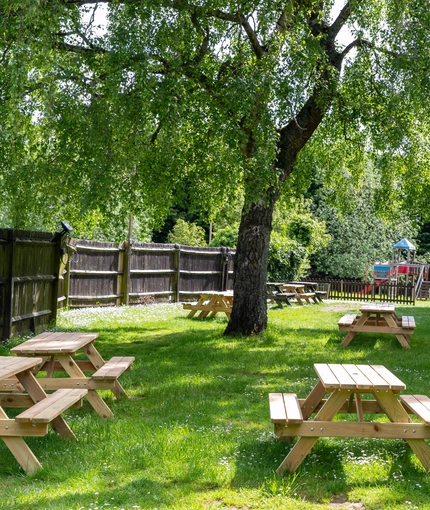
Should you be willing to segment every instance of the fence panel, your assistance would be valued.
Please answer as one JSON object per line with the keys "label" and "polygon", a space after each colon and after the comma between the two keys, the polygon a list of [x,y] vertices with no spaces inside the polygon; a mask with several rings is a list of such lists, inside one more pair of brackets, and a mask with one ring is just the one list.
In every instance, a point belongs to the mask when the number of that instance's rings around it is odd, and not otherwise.
{"label": "fence panel", "polygon": [[102,243],[94,241],[72,240],[68,243],[73,252],[67,266],[67,275],[65,285],[65,303],[71,307],[148,303],[156,300],[185,301],[204,291],[223,291],[232,289],[234,250],[223,248],[203,248],[169,244],[125,242],[118,248],[111,243]]}
{"label": "fence panel", "polygon": [[10,229],[0,229],[0,335],[3,340],[13,336],[39,332],[45,330],[51,321],[56,319],[59,275],[59,260],[61,256],[60,248],[61,238],[52,243],[53,234],[44,232],[34,232]]}
{"label": "fence panel", "polygon": [[123,296],[122,287],[123,272],[122,267],[123,249],[116,246],[112,243],[81,240],[75,240],[70,244],[73,248],[73,253],[68,263],[68,294],[65,298],[69,307],[97,306],[112,306],[121,304]]}
{"label": "fence panel", "polygon": [[128,288],[129,304],[138,304],[148,302],[155,297],[175,300],[177,283],[177,251],[173,245],[134,243],[129,247],[129,260],[128,264],[129,280]]}
{"label": "fence panel", "polygon": [[404,284],[396,282],[387,282],[380,284],[371,283],[366,283],[358,281],[332,280],[325,280],[325,282],[330,283],[330,293],[329,298],[334,300],[382,302],[389,302],[409,304],[415,304],[415,287],[411,284]]}

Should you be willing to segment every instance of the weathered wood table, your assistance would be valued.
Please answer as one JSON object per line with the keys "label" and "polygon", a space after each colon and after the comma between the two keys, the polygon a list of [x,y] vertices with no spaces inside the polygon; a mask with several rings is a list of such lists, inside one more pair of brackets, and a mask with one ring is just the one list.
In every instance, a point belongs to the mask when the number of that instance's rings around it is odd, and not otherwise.
{"label": "weathered wood table", "polygon": [[415,327],[415,322],[414,318],[409,316],[397,317],[394,304],[390,303],[367,303],[360,308],[361,315],[351,314],[344,315],[338,322],[339,330],[348,332],[341,344],[343,346],[347,346],[358,332],[365,332],[390,334],[394,334],[402,346],[406,348],[410,348],[410,335],[413,334]]}
{"label": "weathered wood table", "polygon": [[[424,440],[430,438],[430,398],[420,395],[403,395],[398,400],[397,395],[406,388],[405,384],[386,368],[381,365],[325,364],[314,364],[319,380],[306,399],[298,399],[295,393],[273,393],[269,395],[271,421],[274,423],[275,433],[279,438],[289,439],[299,437],[297,442],[277,469],[278,474],[287,471],[294,472],[320,437],[397,438],[406,440],[425,468],[430,470],[430,448]],[[364,414],[381,414],[389,418],[390,422],[364,421]],[[335,415],[354,412],[358,421],[332,421]],[[420,419],[422,423],[413,423],[408,413],[412,414]],[[361,399],[362,394],[372,395],[374,399]],[[324,399],[325,394],[329,394],[328,399]]]}
{"label": "weathered wood table", "polygon": [[292,306],[290,299],[295,298],[297,292],[286,292],[282,290],[282,286],[286,284],[283,283],[269,282],[266,285],[267,298],[272,302],[274,301],[278,307],[282,309],[284,304],[287,304],[288,306]]}
{"label": "weathered wood table", "polygon": [[223,292],[214,291],[212,292],[207,292],[200,294],[199,300],[195,303],[183,303],[183,309],[190,310],[189,314],[186,316],[189,318],[193,317],[199,311],[198,318],[212,317],[216,315],[217,313],[222,312],[226,314],[229,319],[233,304],[233,291],[227,291]]}
{"label": "weathered wood table", "polygon": [[[38,377],[38,381],[45,390],[54,390],[62,388],[83,388],[88,390],[86,397],[90,404],[101,417],[109,417],[114,414],[96,391],[101,390],[110,390],[118,398],[128,396],[117,378],[125,371],[129,369],[135,357],[115,356],[106,363],[94,345],[98,333],[90,333],[44,332],[11,349],[12,353],[23,356],[34,357],[41,357],[42,361],[35,369],[35,373],[46,372],[46,377]],[[74,359],[77,352],[81,352],[86,356],[87,360]],[[66,372],[70,377],[55,377],[56,372]],[[5,385],[8,381],[1,381]],[[91,375],[85,375],[85,371]]]}
{"label": "weathered wood table", "polygon": [[[43,436],[47,434],[49,424],[61,436],[75,438],[74,434],[61,415],[67,409],[81,400],[87,393],[87,389],[62,389],[47,395],[31,371],[42,362],[42,358],[27,358],[11,356],[0,356],[0,378],[6,380],[14,378],[27,393],[22,405],[29,408],[10,419],[3,408],[7,407],[7,398],[0,408],[0,436],[13,455],[26,473],[31,474],[42,467],[40,463],[23,439],[24,436]],[[8,389],[1,385],[0,389],[1,395],[9,393]]]}
{"label": "weathered wood table", "polygon": [[295,298],[300,305],[302,305],[305,303],[312,304],[311,299],[315,298],[315,292],[307,292],[305,284],[301,283],[285,283],[280,285],[280,289],[284,292],[289,293],[295,293]]}

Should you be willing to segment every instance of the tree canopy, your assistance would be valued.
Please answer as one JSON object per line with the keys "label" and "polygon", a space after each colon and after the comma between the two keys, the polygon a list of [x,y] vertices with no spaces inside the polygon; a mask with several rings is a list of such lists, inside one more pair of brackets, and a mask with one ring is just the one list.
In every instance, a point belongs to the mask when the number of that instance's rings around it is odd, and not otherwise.
{"label": "tree canopy", "polygon": [[[428,136],[429,56],[430,13],[427,0],[351,0],[343,2],[304,0],[277,2],[270,0],[197,0],[105,0],[2,0],[0,96],[1,180],[4,197],[22,205],[19,214],[24,221],[37,209],[48,215],[72,205],[85,212],[97,209],[104,215],[119,208],[138,217],[143,212],[154,219],[164,217],[173,196],[185,189],[193,202],[215,216],[221,204],[244,198],[235,263],[234,306],[226,333],[257,333],[267,326],[265,286],[274,205],[282,194],[294,195],[308,186],[314,173],[322,173],[325,181],[337,184],[337,193],[342,197],[343,166],[351,169],[350,177],[358,185],[363,175],[363,156],[370,157],[383,180],[384,213],[402,206],[428,217],[427,199],[430,182]],[[98,27],[97,10],[105,5],[106,29]],[[341,29],[349,29],[349,41],[341,42]]]}

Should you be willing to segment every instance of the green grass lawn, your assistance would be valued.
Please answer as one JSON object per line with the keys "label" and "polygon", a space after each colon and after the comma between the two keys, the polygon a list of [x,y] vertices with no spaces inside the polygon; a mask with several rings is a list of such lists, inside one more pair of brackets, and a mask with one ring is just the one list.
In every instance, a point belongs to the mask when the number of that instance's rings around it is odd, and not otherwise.
{"label": "green grass lawn", "polygon": [[[78,441],[63,440],[51,432],[46,436],[25,439],[45,468],[32,476],[26,476],[4,444],[0,444],[1,509],[145,509],[295,509],[353,508],[347,502],[361,502],[364,509],[393,509],[430,508],[430,478],[405,441],[399,440],[320,438],[295,474],[276,475],[275,470],[292,445],[276,440],[269,417],[268,392],[288,391],[304,398],[318,380],[312,366],[315,362],[383,364],[407,384],[407,393],[430,394],[430,305],[422,301],[415,306],[395,307],[398,315],[414,315],[417,325],[409,350],[402,349],[394,335],[358,334],[347,348],[339,346],[345,334],[338,331],[337,321],[347,311],[359,311],[359,303],[342,303],[331,301],[322,304],[278,309],[270,305],[268,330],[259,337],[229,338],[222,336],[228,319],[220,316],[210,319],[189,319],[179,305],[154,305],[143,307],[103,308],[68,311],[60,313],[57,327],[61,330],[94,331],[100,333],[95,345],[106,360],[116,355],[133,355],[136,359],[131,370],[123,374],[120,380],[131,398],[117,401],[107,392],[103,395],[116,416],[103,421],[85,401],[84,408],[68,411],[65,416]],[[3,356],[16,342],[0,347]]]}

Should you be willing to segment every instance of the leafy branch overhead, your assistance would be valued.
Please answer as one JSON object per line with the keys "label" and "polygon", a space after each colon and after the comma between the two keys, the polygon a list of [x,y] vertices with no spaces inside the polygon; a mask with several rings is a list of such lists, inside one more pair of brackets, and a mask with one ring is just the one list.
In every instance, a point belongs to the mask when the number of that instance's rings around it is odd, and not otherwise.
{"label": "leafy branch overhead", "polygon": [[[146,215],[159,225],[177,196],[187,195],[195,209],[205,211],[212,220],[240,195],[243,205],[237,243],[235,301],[227,332],[253,333],[264,329],[267,318],[264,288],[275,204],[281,196],[298,196],[315,179],[330,183],[347,174],[358,187],[362,185],[364,155],[381,177],[381,199],[387,216],[391,210],[407,209],[409,214],[428,215],[427,198],[430,188],[428,135],[429,45],[430,13],[427,0],[291,1],[255,0],[192,2],[185,0],[113,1],[1,1],[3,18],[0,56],[3,64],[0,76],[1,163],[5,169],[1,186],[10,196],[32,194],[32,209],[44,210],[48,198],[52,212],[73,207],[83,213],[96,209],[103,216],[114,210],[123,214]],[[340,186],[336,187],[339,203],[348,193]],[[22,208],[23,224],[32,211]]]}

